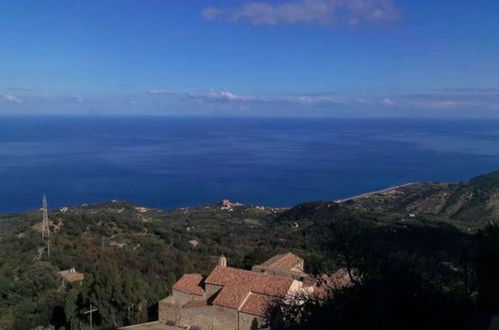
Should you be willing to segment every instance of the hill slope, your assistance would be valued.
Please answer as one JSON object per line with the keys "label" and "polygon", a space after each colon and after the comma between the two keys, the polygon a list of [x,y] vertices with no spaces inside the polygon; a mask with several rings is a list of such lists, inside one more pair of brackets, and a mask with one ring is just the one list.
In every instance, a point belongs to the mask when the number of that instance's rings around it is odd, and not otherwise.
{"label": "hill slope", "polygon": [[285,212],[279,217],[279,221],[302,221],[306,219],[313,219],[320,221],[347,213],[368,213],[382,220],[390,221],[410,217],[421,217],[429,219],[443,221],[472,229],[477,229],[489,223],[499,221],[499,171],[473,178],[467,182],[455,184],[441,183],[417,183],[394,188],[337,203],[331,202],[313,202],[299,205]]}
{"label": "hill slope", "polygon": [[[50,324],[77,327],[88,322],[81,314],[91,303],[99,308],[97,323],[101,326],[110,328],[127,324],[142,322],[155,317],[156,302],[167,295],[175,279],[187,272],[209,273],[220,254],[226,255],[231,266],[248,268],[279,252],[292,251],[305,258],[307,271],[313,273],[330,273],[340,265],[334,252],[341,240],[336,230],[355,231],[360,220],[368,234],[367,240],[374,242],[379,250],[394,251],[422,251],[458,268],[460,255],[472,238],[470,234],[491,221],[499,221],[499,171],[458,184],[436,183],[421,183],[404,186],[340,203],[332,201],[301,204],[289,209],[279,209],[239,205],[227,207],[217,204],[167,211],[148,208],[118,201],[53,210],[49,214],[52,232],[51,255],[47,256],[44,242],[40,234],[41,210],[0,217],[0,328],[17,328],[21,329]],[[74,267],[86,275],[83,286],[62,288],[56,271]]]}

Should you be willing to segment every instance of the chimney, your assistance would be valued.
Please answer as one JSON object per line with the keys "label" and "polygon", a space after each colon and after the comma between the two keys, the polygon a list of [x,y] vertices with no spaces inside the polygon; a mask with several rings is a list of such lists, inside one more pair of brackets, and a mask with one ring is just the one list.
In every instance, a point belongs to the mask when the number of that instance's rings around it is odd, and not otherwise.
{"label": "chimney", "polygon": [[223,255],[221,255],[218,260],[218,266],[223,267],[227,267],[227,260],[225,256]]}

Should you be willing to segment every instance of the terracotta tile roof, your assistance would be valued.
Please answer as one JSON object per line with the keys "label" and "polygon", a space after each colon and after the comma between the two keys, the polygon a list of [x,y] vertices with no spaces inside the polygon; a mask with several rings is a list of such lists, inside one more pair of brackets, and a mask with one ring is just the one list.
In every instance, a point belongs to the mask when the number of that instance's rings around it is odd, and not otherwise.
{"label": "terracotta tile roof", "polygon": [[[330,286],[331,286],[336,289],[340,289],[352,285],[352,281],[349,274],[347,269],[345,268],[340,268],[334,273],[330,276],[330,282],[331,280]],[[355,271],[353,271],[353,276],[355,281],[356,274],[355,276]]]}
{"label": "terracotta tile roof", "polygon": [[58,273],[66,282],[71,283],[81,281],[85,280],[84,279],[84,274],[77,272],[73,269],[68,269],[70,270],[65,270],[61,271]]}
{"label": "terracotta tile roof", "polygon": [[317,283],[317,279],[312,276],[308,276],[303,279],[303,287],[312,287],[316,285]]}
{"label": "terracotta tile roof", "polygon": [[[340,268],[334,273],[330,276],[324,275],[318,276],[315,280],[315,287],[314,294],[322,299],[327,297],[336,290],[351,286],[353,284],[349,274],[346,268]],[[353,276],[357,277],[354,272]]]}
{"label": "terracotta tile roof", "polygon": [[265,316],[270,305],[275,301],[274,297],[257,294],[250,293],[240,310],[242,312],[258,316]]}
{"label": "terracotta tile roof", "polygon": [[196,273],[194,274],[185,274],[173,285],[173,289],[174,289],[188,293],[190,293],[201,296],[205,293],[204,289],[201,287],[203,279],[202,275]]}
{"label": "terracotta tile roof", "polygon": [[262,295],[283,298],[287,295],[293,283],[293,279],[238,269],[227,267],[223,267],[217,266],[210,274],[204,283],[224,286],[213,302],[213,304],[235,309],[239,309],[250,292]]}
{"label": "terracotta tile roof", "polygon": [[303,264],[304,260],[296,255],[289,252],[284,254],[280,254],[273,257],[261,264],[260,267],[278,270],[284,271],[299,272],[303,272]]}
{"label": "terracotta tile roof", "polygon": [[230,308],[235,309],[239,309],[241,303],[249,291],[246,285],[228,285],[223,287],[214,300],[212,304]]}

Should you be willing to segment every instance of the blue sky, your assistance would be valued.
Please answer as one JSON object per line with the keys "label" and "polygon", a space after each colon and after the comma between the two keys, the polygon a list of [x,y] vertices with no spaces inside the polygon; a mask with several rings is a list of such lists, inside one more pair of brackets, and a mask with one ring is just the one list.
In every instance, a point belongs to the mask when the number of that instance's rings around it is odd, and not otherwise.
{"label": "blue sky", "polygon": [[109,113],[186,115],[390,117],[499,117],[499,0],[290,0],[229,1],[189,0],[0,0],[0,113]]}

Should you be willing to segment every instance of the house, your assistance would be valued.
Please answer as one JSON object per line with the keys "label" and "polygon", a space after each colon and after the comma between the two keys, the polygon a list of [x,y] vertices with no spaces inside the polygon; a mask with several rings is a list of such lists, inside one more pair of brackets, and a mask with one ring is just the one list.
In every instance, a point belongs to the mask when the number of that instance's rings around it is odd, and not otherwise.
{"label": "house", "polygon": [[63,288],[68,283],[72,284],[78,282],[81,284],[84,279],[84,274],[76,271],[74,267],[69,269],[58,272],[59,275],[62,279],[62,284]]}
{"label": "house", "polygon": [[303,271],[304,260],[291,253],[285,253],[274,257],[259,265],[254,266],[251,271],[228,267],[226,257],[220,257],[218,264],[206,278],[199,274],[185,274],[173,285],[172,294],[159,302],[159,323],[187,328],[212,329],[236,329],[241,330],[258,328],[264,323],[266,314],[269,308],[276,302],[298,293],[313,292],[315,284],[312,278]]}
{"label": "house", "polygon": [[304,271],[304,260],[292,253],[288,253],[277,255],[268,260],[262,264],[253,266],[252,270],[256,272],[261,272],[267,274],[278,276],[289,277],[298,280],[303,281],[308,275]]}

